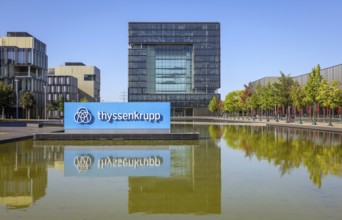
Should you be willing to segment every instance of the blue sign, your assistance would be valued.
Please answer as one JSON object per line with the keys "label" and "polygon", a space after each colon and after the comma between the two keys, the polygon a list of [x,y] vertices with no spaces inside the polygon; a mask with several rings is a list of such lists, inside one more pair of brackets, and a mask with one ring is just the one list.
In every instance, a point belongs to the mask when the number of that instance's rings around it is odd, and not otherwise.
{"label": "blue sign", "polygon": [[71,176],[94,177],[130,176],[157,176],[170,177],[170,149],[160,150],[115,150],[101,149],[96,150],[80,149],[71,149],[65,148],[64,153],[64,176]]}
{"label": "blue sign", "polygon": [[84,103],[66,102],[64,108],[64,128],[67,133],[78,133],[82,132],[100,133],[110,132],[125,133],[170,133],[170,103],[166,102],[144,102],[116,103],[110,103],[88,102]]}

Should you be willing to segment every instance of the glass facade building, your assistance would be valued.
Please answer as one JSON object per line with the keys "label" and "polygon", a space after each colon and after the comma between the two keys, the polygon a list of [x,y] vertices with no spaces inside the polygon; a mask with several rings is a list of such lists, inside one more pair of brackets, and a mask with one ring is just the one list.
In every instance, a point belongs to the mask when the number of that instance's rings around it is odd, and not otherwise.
{"label": "glass facade building", "polygon": [[129,22],[129,75],[128,102],[143,102],[166,101],[171,102],[172,116],[195,115],[204,115],[208,114],[207,105],[214,95],[219,101],[220,97],[218,90],[220,87],[220,23],[214,22],[184,22],[169,23],[153,22]]}
{"label": "glass facade building", "polygon": [[[35,106],[30,110],[30,115],[26,115],[24,109],[19,108],[18,114],[19,118],[43,118],[45,113],[44,110],[44,87],[46,84],[46,80],[48,65],[48,60],[46,44],[26,32],[7,32],[7,36],[3,37],[0,37],[0,80],[5,84],[11,85],[13,89],[18,90],[18,99],[20,100],[27,90],[33,94],[35,101]],[[10,118],[10,117],[14,118],[16,114],[15,108],[7,108],[5,112],[5,117]]]}
{"label": "glass facade building", "polygon": [[[79,100],[78,87],[77,89],[78,82],[76,77],[65,75],[66,76],[60,75],[48,75],[47,78],[47,102],[49,103],[56,102],[62,99],[63,98],[65,102],[78,102]],[[48,118],[55,118],[60,117],[60,112],[56,109],[52,109],[47,112]],[[51,68],[49,71],[50,71],[51,74]]]}

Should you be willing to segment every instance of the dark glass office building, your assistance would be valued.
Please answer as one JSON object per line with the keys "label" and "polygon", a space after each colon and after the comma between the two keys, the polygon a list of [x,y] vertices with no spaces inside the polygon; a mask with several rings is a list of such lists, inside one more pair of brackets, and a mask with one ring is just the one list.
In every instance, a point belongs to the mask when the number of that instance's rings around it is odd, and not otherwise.
{"label": "dark glass office building", "polygon": [[220,23],[214,22],[169,22],[165,23],[157,22],[129,22],[129,75],[128,102],[153,102],[166,101],[171,102],[172,115],[177,116],[189,115],[187,116],[208,115],[207,105],[214,95],[219,101],[220,95],[217,90],[220,88]]}

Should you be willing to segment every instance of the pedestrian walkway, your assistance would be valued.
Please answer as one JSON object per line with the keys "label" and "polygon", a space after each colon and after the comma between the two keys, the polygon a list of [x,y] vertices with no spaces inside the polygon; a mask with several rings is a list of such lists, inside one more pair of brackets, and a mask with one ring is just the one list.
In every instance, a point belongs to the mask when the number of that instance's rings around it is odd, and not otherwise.
{"label": "pedestrian walkway", "polygon": [[316,125],[312,125],[311,121],[305,120],[302,121],[302,124],[299,124],[297,120],[293,122],[287,123],[286,120],[280,120],[279,119],[277,123],[273,118],[267,122],[266,118],[261,119],[263,120],[258,119],[252,120],[248,117],[233,118],[213,117],[172,117],[172,123],[177,124],[199,124],[208,125],[212,124],[219,125],[239,125],[262,126],[279,126],[293,128],[308,129],[324,131],[335,132],[342,132],[342,124],[339,122],[332,122],[333,126],[329,126],[327,122],[317,122]]}
{"label": "pedestrian walkway", "polygon": [[54,132],[61,131],[65,130],[61,127],[52,127],[49,126],[45,127],[40,127],[42,128],[36,127],[0,127],[0,143],[5,143],[19,140],[33,138],[34,133],[35,134],[44,133],[49,133]]}
{"label": "pedestrian walkway", "polygon": [[312,122],[308,121],[303,121],[302,124],[299,124],[298,121],[288,123],[284,120],[282,120],[278,122],[276,122],[273,120],[274,121],[267,122],[266,125],[269,126],[278,126],[294,128],[307,129],[324,131],[335,132],[341,132],[342,134],[342,124],[338,122],[334,122],[333,121],[332,126],[327,125],[330,123],[326,122],[316,122],[316,125],[313,125]]}

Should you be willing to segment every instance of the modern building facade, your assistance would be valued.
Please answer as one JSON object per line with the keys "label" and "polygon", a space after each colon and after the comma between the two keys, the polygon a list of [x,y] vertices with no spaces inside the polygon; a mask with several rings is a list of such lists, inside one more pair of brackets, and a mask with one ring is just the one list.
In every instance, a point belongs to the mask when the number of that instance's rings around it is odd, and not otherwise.
{"label": "modern building facade", "polygon": [[128,96],[128,102],[162,102],[164,101],[171,102],[172,116],[193,115],[204,115],[208,114],[207,105],[214,95],[220,101],[220,94],[217,92],[220,87],[220,23],[216,22],[169,22],[165,23],[159,22],[129,22],[129,46]]}
{"label": "modern building facade", "polygon": [[[321,68],[321,72],[320,72],[323,78],[327,80],[329,82],[333,80],[339,81],[341,84],[340,88],[342,89],[342,64],[340,64],[334,66],[322,69]],[[277,81],[278,81],[279,77],[265,77],[260,79],[259,79],[252,82],[250,83],[254,86],[253,87],[257,85],[257,84],[261,84],[262,86],[266,86],[269,81],[271,84]],[[296,82],[297,80],[300,85],[304,85],[307,83],[308,79],[310,73],[306,73],[301,75],[292,77]]]}
{"label": "modern building facade", "polygon": [[77,84],[77,78],[76,78],[72,76],[68,76],[58,75],[59,76],[53,75],[48,75],[47,80],[48,84],[47,89],[47,101],[51,102],[60,100],[63,97],[65,101],[70,102],[74,102],[79,101]]}
{"label": "modern building facade", "polygon": [[[48,63],[48,58],[46,52],[46,45],[42,42],[28,33],[24,32],[7,32],[7,37],[0,37],[0,80],[7,84],[12,85],[13,89],[17,90],[18,96],[18,101],[26,91],[32,92],[35,100],[35,105],[30,112],[30,116],[25,115],[21,108],[19,108],[19,118],[27,117],[34,118],[44,117],[44,85],[46,85],[46,79]],[[15,118],[16,114],[14,106],[13,108],[8,110],[5,114],[6,116]]]}
{"label": "modern building facade", "polygon": [[[322,69],[321,68],[321,72],[320,72],[323,78],[327,80],[329,82],[333,80],[339,81],[341,84],[340,88],[342,89],[342,64],[340,64],[334,66]],[[294,77],[292,78],[295,80],[301,85],[305,85],[307,83],[308,79],[310,73],[306,73],[308,74],[305,74]]]}
{"label": "modern building facade", "polygon": [[[83,63],[77,62],[66,62],[65,65],[52,68],[49,68],[49,76],[61,76],[60,80],[65,80],[61,89],[61,93],[64,93],[67,100],[72,100],[79,101],[85,97],[89,102],[101,102],[100,93],[100,80],[101,82],[100,74],[100,70],[95,66],[87,66]],[[71,76],[77,79],[77,84],[78,90],[75,95],[71,84],[66,84],[68,79],[70,79],[69,83],[73,83],[72,82],[71,78],[64,78],[68,76]],[[50,94],[53,96],[56,91],[52,92],[50,89]],[[70,89],[68,93],[68,86],[70,86]],[[61,85],[62,85],[62,81],[60,81]],[[56,78],[57,82],[59,80]]]}
{"label": "modern building facade", "polygon": [[[48,75],[47,78],[47,86],[46,90],[47,96],[47,103],[51,103],[55,102],[56,103],[62,99],[66,102],[77,102],[79,101],[79,97],[77,84],[77,78],[73,77],[74,76],[52,75]],[[48,118],[60,117],[60,112],[56,109],[52,109],[47,111],[47,114]]]}

